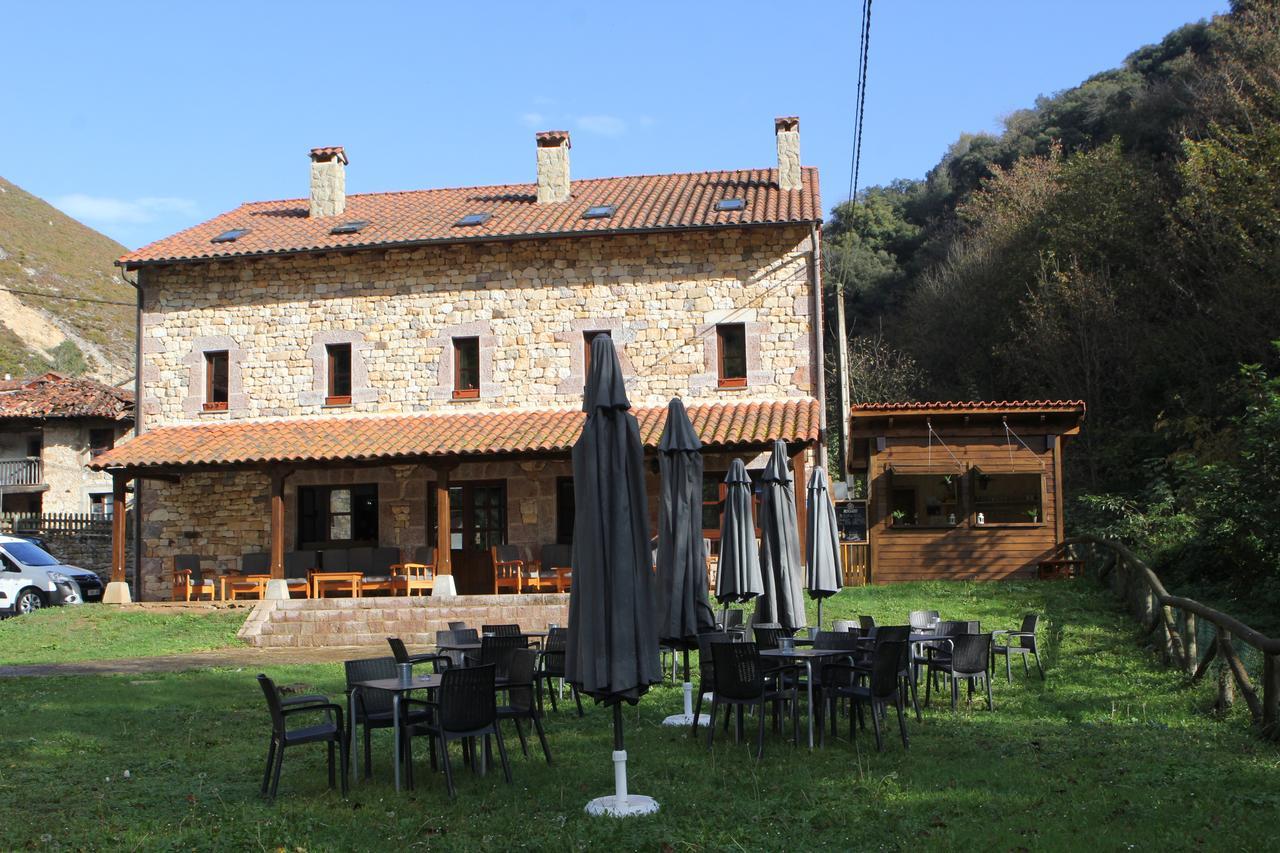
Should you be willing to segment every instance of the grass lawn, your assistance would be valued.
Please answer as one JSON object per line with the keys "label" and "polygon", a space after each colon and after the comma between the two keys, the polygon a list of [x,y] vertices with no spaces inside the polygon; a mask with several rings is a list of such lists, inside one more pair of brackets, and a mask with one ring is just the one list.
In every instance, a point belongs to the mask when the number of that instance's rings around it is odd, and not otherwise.
{"label": "grass lawn", "polygon": [[250,610],[245,609],[200,611],[160,610],[124,610],[97,604],[72,607],[45,608],[28,615],[0,620],[0,664],[66,663],[93,660],[119,659],[191,652],[237,645],[236,634]]}
{"label": "grass lawn", "polygon": [[[390,783],[390,736],[375,735],[375,779],[356,783],[348,801],[326,790],[321,747],[296,748],[286,761],[278,803],[266,806],[257,795],[268,730],[264,704],[251,671],[227,670],[138,677],[94,676],[3,680],[5,724],[0,731],[0,820],[6,848],[97,847],[159,849],[449,849],[782,850],[890,848],[1051,849],[1261,848],[1273,843],[1280,750],[1253,737],[1239,708],[1225,721],[1205,715],[1211,688],[1187,690],[1181,677],[1159,667],[1135,642],[1136,630],[1104,592],[1088,582],[1017,584],[923,584],[846,591],[825,606],[827,619],[871,612],[883,623],[902,621],[910,607],[931,605],[948,617],[980,618],[985,628],[1013,626],[1027,609],[1045,613],[1048,679],[996,680],[994,713],[977,703],[954,714],[935,704],[921,725],[910,719],[911,750],[893,740],[877,755],[869,735],[811,752],[770,734],[762,762],[718,732],[713,751],[659,721],[680,708],[678,688],[663,686],[626,711],[631,791],[655,796],[663,807],[657,816],[620,821],[584,815],[586,800],[612,791],[609,714],[593,707],[581,721],[563,708],[547,722],[556,766],[521,756],[512,736],[514,785],[461,771],[455,804],[425,764],[425,742],[419,746],[418,791],[395,794]],[[343,691],[339,665],[279,667],[271,673],[282,683],[303,683],[337,696]]]}

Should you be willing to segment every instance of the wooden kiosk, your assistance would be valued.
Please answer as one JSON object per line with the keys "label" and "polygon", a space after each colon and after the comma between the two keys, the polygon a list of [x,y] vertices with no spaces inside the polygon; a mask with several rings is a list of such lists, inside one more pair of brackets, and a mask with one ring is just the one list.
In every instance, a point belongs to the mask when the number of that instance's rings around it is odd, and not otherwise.
{"label": "wooden kiosk", "polygon": [[851,409],[849,468],[852,475],[867,477],[868,580],[874,583],[938,579],[970,580],[1036,576],[1040,562],[1052,561],[1064,536],[1062,458],[1065,440],[1079,433],[1086,412],[1083,401],[1036,402],[951,402],[858,404]]}

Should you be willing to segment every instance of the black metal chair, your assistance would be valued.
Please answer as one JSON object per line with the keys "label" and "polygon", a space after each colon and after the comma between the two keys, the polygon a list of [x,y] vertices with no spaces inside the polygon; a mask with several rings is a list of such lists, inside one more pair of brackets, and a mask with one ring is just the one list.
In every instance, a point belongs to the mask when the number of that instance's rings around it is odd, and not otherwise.
{"label": "black metal chair", "polygon": [[[371,733],[373,729],[385,729],[394,726],[392,694],[382,691],[360,689],[357,694],[354,716],[349,722],[352,729],[363,725],[364,775],[367,779],[372,773]],[[344,661],[346,692],[349,705],[354,683],[378,679],[394,679],[399,677],[396,658],[391,657],[380,657]],[[424,702],[402,698],[402,721],[411,725],[427,722],[428,712]],[[408,783],[412,786],[412,767],[410,737],[401,738],[403,759],[408,769]]]}
{"label": "black metal chair", "polygon": [[[1020,657],[1024,666],[1024,673],[1029,675],[1028,656],[1034,656],[1040,676],[1045,681],[1045,673],[1039,657],[1037,634],[1039,615],[1033,613],[1024,615],[1020,631],[1008,631],[1000,630],[993,632],[993,639],[991,651],[993,671],[995,664],[995,656],[1000,653],[1006,657],[1006,673],[1008,683],[1012,682],[1011,658],[1016,655]],[[998,637],[1004,637],[1004,642],[995,642]],[[1012,640],[1017,640],[1017,645],[1011,645]]]}
{"label": "black metal chair", "polygon": [[[909,643],[900,640],[878,642],[874,651],[867,684],[859,683],[866,672],[862,668],[843,663],[830,663],[822,667],[822,700],[817,705],[822,741],[825,745],[824,706],[830,714],[833,737],[836,729],[836,703],[839,698],[850,698],[860,710],[863,704],[870,707],[878,752],[884,748],[881,726],[885,708],[891,701],[896,708],[903,747],[909,749],[909,739],[906,727],[902,678],[901,671],[909,663]],[[855,717],[861,714],[850,713],[850,740],[856,737]]]}
{"label": "black metal chair", "polygon": [[534,649],[516,649],[512,656],[508,673],[507,704],[497,708],[499,720],[509,719],[514,722],[521,745],[523,756],[529,755],[526,738],[521,724],[521,720],[530,720],[538,736],[546,761],[550,765],[552,760],[541,718],[541,710],[535,698],[535,681],[538,654]]}
{"label": "black metal chair", "polygon": [[[556,702],[556,687],[552,680],[566,678],[566,654],[568,633],[566,628],[550,628],[540,659],[540,664],[536,674],[538,683],[537,700],[540,711],[543,707],[542,688],[544,681],[554,711],[558,710]],[[576,704],[579,718],[584,716],[582,702],[576,686],[569,685]]]}
{"label": "black metal chair", "polygon": [[[272,723],[272,731],[268,755],[260,792],[271,801],[275,800],[282,768],[284,751],[287,747],[310,743],[326,743],[328,747],[328,779],[330,789],[335,785],[334,747],[336,743],[341,757],[341,794],[347,796],[348,763],[349,755],[341,707],[322,695],[304,695],[282,699],[272,679],[260,673],[257,678],[266,699]],[[292,729],[287,725],[291,715],[317,712],[324,713],[324,722]]]}
{"label": "black metal chair", "polygon": [[397,665],[406,663],[413,665],[420,663],[431,663],[433,667],[433,672],[437,673],[451,665],[452,661],[448,655],[436,652],[410,654],[402,640],[397,637],[388,637],[387,640],[393,656]]}
{"label": "black metal chair", "polygon": [[[975,683],[981,681],[986,688],[988,709],[993,710],[990,673],[992,634],[957,634],[950,641],[952,647],[950,657],[937,659],[929,664],[929,675],[938,671],[950,679],[952,711],[957,708],[960,680],[968,682],[968,697],[971,702]],[[926,684],[926,705],[930,705],[931,677]]]}
{"label": "black metal chair", "polygon": [[691,726],[691,737],[696,737],[698,730],[698,721],[701,711],[704,694],[714,691],[714,658],[711,649],[712,644],[719,643],[729,643],[734,641],[735,634],[728,631],[703,633],[697,636],[699,654],[698,663],[699,680],[696,687],[695,700],[693,711],[693,722]]}
{"label": "black metal chair", "polygon": [[442,674],[438,700],[432,704],[433,712],[431,721],[416,728],[431,738],[432,767],[436,766],[437,744],[443,765],[450,798],[457,798],[448,746],[450,742],[492,736],[496,739],[505,779],[509,784],[513,781],[498,717],[495,693],[496,670],[492,664],[483,666],[450,668]]}
{"label": "black metal chair", "polygon": [[[751,707],[758,715],[757,760],[763,757],[766,706],[772,702],[774,706],[774,722],[777,727],[778,702],[790,702],[794,743],[798,743],[798,693],[796,687],[797,678],[780,678],[766,682],[766,670],[759,655],[759,647],[754,643],[730,643],[711,643],[715,685],[708,727],[707,744],[709,749],[713,744],[716,716],[721,705],[728,705],[727,714],[736,708],[735,742],[741,741],[744,708]],[[797,671],[799,667],[787,665],[786,670]],[[769,676],[778,673],[779,669],[769,669]]]}

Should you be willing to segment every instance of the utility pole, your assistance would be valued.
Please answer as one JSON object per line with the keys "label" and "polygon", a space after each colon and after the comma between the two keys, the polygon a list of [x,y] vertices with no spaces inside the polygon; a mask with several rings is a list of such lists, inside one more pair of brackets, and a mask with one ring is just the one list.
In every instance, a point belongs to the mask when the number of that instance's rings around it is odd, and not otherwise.
{"label": "utility pole", "polygon": [[850,408],[848,341],[845,312],[844,282],[837,276],[836,287],[837,379],[839,386],[838,402],[840,479],[844,480],[848,477],[849,441],[848,431]]}

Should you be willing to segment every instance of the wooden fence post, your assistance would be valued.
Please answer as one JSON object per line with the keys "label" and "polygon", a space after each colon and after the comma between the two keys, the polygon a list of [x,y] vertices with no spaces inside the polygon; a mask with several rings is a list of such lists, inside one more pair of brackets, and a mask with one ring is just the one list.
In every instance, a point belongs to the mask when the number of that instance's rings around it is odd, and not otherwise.
{"label": "wooden fence post", "polygon": [[1225,712],[1231,708],[1234,703],[1234,682],[1228,666],[1224,649],[1224,636],[1228,633],[1219,628],[1216,633],[1215,641],[1218,651],[1218,696],[1214,707],[1221,712]]}
{"label": "wooden fence post", "polygon": [[1194,613],[1187,611],[1183,611],[1184,644],[1186,663],[1186,670],[1188,674],[1194,676],[1197,671],[1199,657],[1197,631],[1197,619]]}

